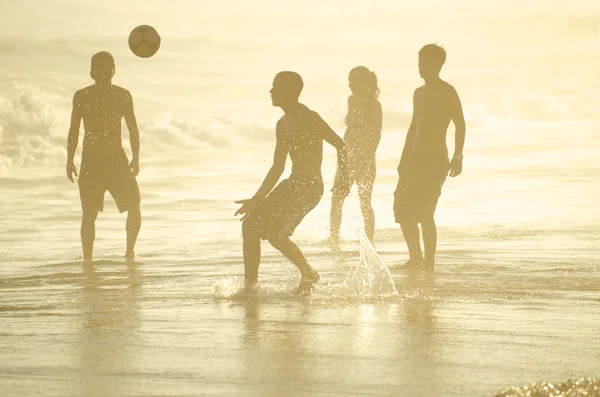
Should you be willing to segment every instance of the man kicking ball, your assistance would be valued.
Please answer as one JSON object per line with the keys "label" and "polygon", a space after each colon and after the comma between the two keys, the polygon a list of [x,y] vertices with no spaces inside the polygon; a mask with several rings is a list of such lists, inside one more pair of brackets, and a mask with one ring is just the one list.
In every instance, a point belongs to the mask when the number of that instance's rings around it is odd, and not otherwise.
{"label": "man kicking ball", "polygon": [[[338,165],[343,176],[343,182],[340,190],[347,196],[350,189],[347,167],[347,153],[345,143],[318,114],[299,102],[299,97],[303,87],[302,77],[294,72],[285,71],[277,74],[270,92],[273,105],[281,108],[285,113],[276,124],[276,143],[273,164],[258,191],[251,199],[236,201],[241,207],[235,215],[242,214],[243,247],[246,289],[251,288],[257,283],[261,252],[260,240],[267,240],[299,269],[302,278],[297,293],[309,292],[321,277],[308,263],[302,252],[290,239],[294,231],[308,213],[319,203],[324,191],[321,169],[323,154],[323,139],[335,147],[338,155]],[[273,189],[284,171],[288,153],[292,162],[291,175]]]}

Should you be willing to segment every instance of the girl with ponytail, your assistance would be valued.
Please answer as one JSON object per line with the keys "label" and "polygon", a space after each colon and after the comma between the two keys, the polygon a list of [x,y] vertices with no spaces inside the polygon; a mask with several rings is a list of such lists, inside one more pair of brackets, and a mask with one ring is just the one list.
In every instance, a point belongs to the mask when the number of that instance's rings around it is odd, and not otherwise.
{"label": "girl with ponytail", "polygon": [[[351,70],[349,76],[349,86],[352,93],[348,99],[348,112],[345,120],[347,128],[344,137],[348,150],[350,178],[352,184],[357,183],[361,210],[365,224],[365,233],[373,244],[375,224],[374,212],[371,203],[372,190],[376,174],[376,158],[375,153],[381,138],[382,120],[382,108],[378,99],[380,91],[378,85],[376,74],[364,66],[358,66]],[[338,172],[334,183],[330,217],[330,233],[332,248],[335,252],[340,249],[340,230],[342,215],[342,209],[345,197],[338,188],[340,185]]]}

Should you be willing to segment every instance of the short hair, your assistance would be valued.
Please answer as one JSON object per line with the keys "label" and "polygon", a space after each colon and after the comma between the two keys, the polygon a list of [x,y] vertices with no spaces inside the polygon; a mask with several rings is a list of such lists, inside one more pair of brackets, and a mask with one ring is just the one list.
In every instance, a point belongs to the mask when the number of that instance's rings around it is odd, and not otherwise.
{"label": "short hair", "polygon": [[295,94],[298,98],[303,89],[303,80],[301,76],[297,73],[292,71],[282,71],[277,74],[276,78],[283,82],[284,86],[288,89],[290,94]]}
{"label": "short hair", "polygon": [[428,44],[423,46],[419,52],[419,57],[424,58],[432,62],[440,68],[445,64],[447,54],[444,48],[436,44]]}
{"label": "short hair", "polygon": [[105,66],[109,65],[113,67],[114,69],[115,65],[115,61],[113,56],[110,52],[104,51],[100,51],[92,56],[91,60],[92,66]]}

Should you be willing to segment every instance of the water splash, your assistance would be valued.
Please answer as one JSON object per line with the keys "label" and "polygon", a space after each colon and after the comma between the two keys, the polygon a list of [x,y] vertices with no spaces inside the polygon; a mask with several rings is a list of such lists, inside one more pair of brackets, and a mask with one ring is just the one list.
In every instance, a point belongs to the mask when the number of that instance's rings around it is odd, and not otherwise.
{"label": "water splash", "polygon": [[584,397],[600,397],[600,379],[594,377],[590,378],[583,377],[576,380],[568,380],[562,383],[554,384],[547,382],[540,382],[521,387],[513,387],[504,389],[494,396],[497,397]]}
{"label": "water splash", "polygon": [[348,291],[360,297],[381,297],[394,296],[398,295],[390,272],[387,266],[384,265],[364,231],[362,218],[359,214],[357,221],[357,234],[361,245],[359,262],[356,267],[352,268],[348,274],[344,283]]}
{"label": "water splash", "polygon": [[330,285],[326,287],[317,286],[317,296],[322,299],[326,298],[337,297],[349,301],[381,300],[398,295],[395,285],[388,267],[384,265],[364,231],[364,223],[361,212],[357,203],[353,203],[352,210],[354,217],[353,227],[360,245],[360,256],[357,264],[350,269],[344,281],[339,285]]}
{"label": "water splash", "polygon": [[[360,254],[358,262],[340,261],[348,268],[349,263],[351,267],[343,282],[323,283],[323,281],[315,286],[309,297],[312,302],[336,302],[344,304],[362,303],[366,301],[376,301],[385,300],[399,295],[389,270],[382,262],[364,231],[362,215],[358,207],[353,205],[354,221],[353,225],[360,245]],[[261,300],[299,298],[294,293],[300,281],[296,271],[292,269],[287,280],[265,285],[260,283],[252,294],[254,298]],[[229,277],[217,281],[214,286],[214,298],[219,299],[243,299],[245,295],[243,291],[244,287],[243,278],[235,277]]]}

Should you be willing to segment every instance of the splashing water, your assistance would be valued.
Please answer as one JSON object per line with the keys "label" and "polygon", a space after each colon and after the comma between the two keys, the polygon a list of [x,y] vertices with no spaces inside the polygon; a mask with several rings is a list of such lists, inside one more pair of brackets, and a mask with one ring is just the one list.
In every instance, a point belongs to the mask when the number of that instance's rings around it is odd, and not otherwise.
{"label": "splashing water", "polygon": [[398,295],[391,275],[387,267],[382,262],[364,231],[364,223],[361,212],[358,207],[354,207],[355,229],[361,246],[359,264],[351,269],[343,284],[349,292],[357,297],[366,298],[380,297],[381,298]]}
{"label": "splashing water", "polygon": [[521,387],[512,387],[501,391],[494,397],[580,397],[584,396],[589,397],[595,397],[600,396],[600,379],[594,377],[590,378],[583,377],[576,380],[570,380],[558,384],[554,384],[546,382],[540,382]]}
{"label": "splashing water", "polygon": [[[345,303],[359,303],[371,300],[384,300],[391,297],[398,296],[391,274],[388,269],[382,262],[364,231],[362,215],[358,207],[353,204],[354,222],[353,226],[360,245],[360,254],[358,262],[354,267],[353,265],[342,283],[316,284],[310,296],[312,301],[341,301]],[[299,280],[291,274],[288,280],[269,286],[259,285],[253,294],[255,298],[261,299],[288,298],[293,294]],[[219,280],[214,284],[214,298],[219,299],[232,299],[243,298],[244,279],[237,277],[232,277]]]}

